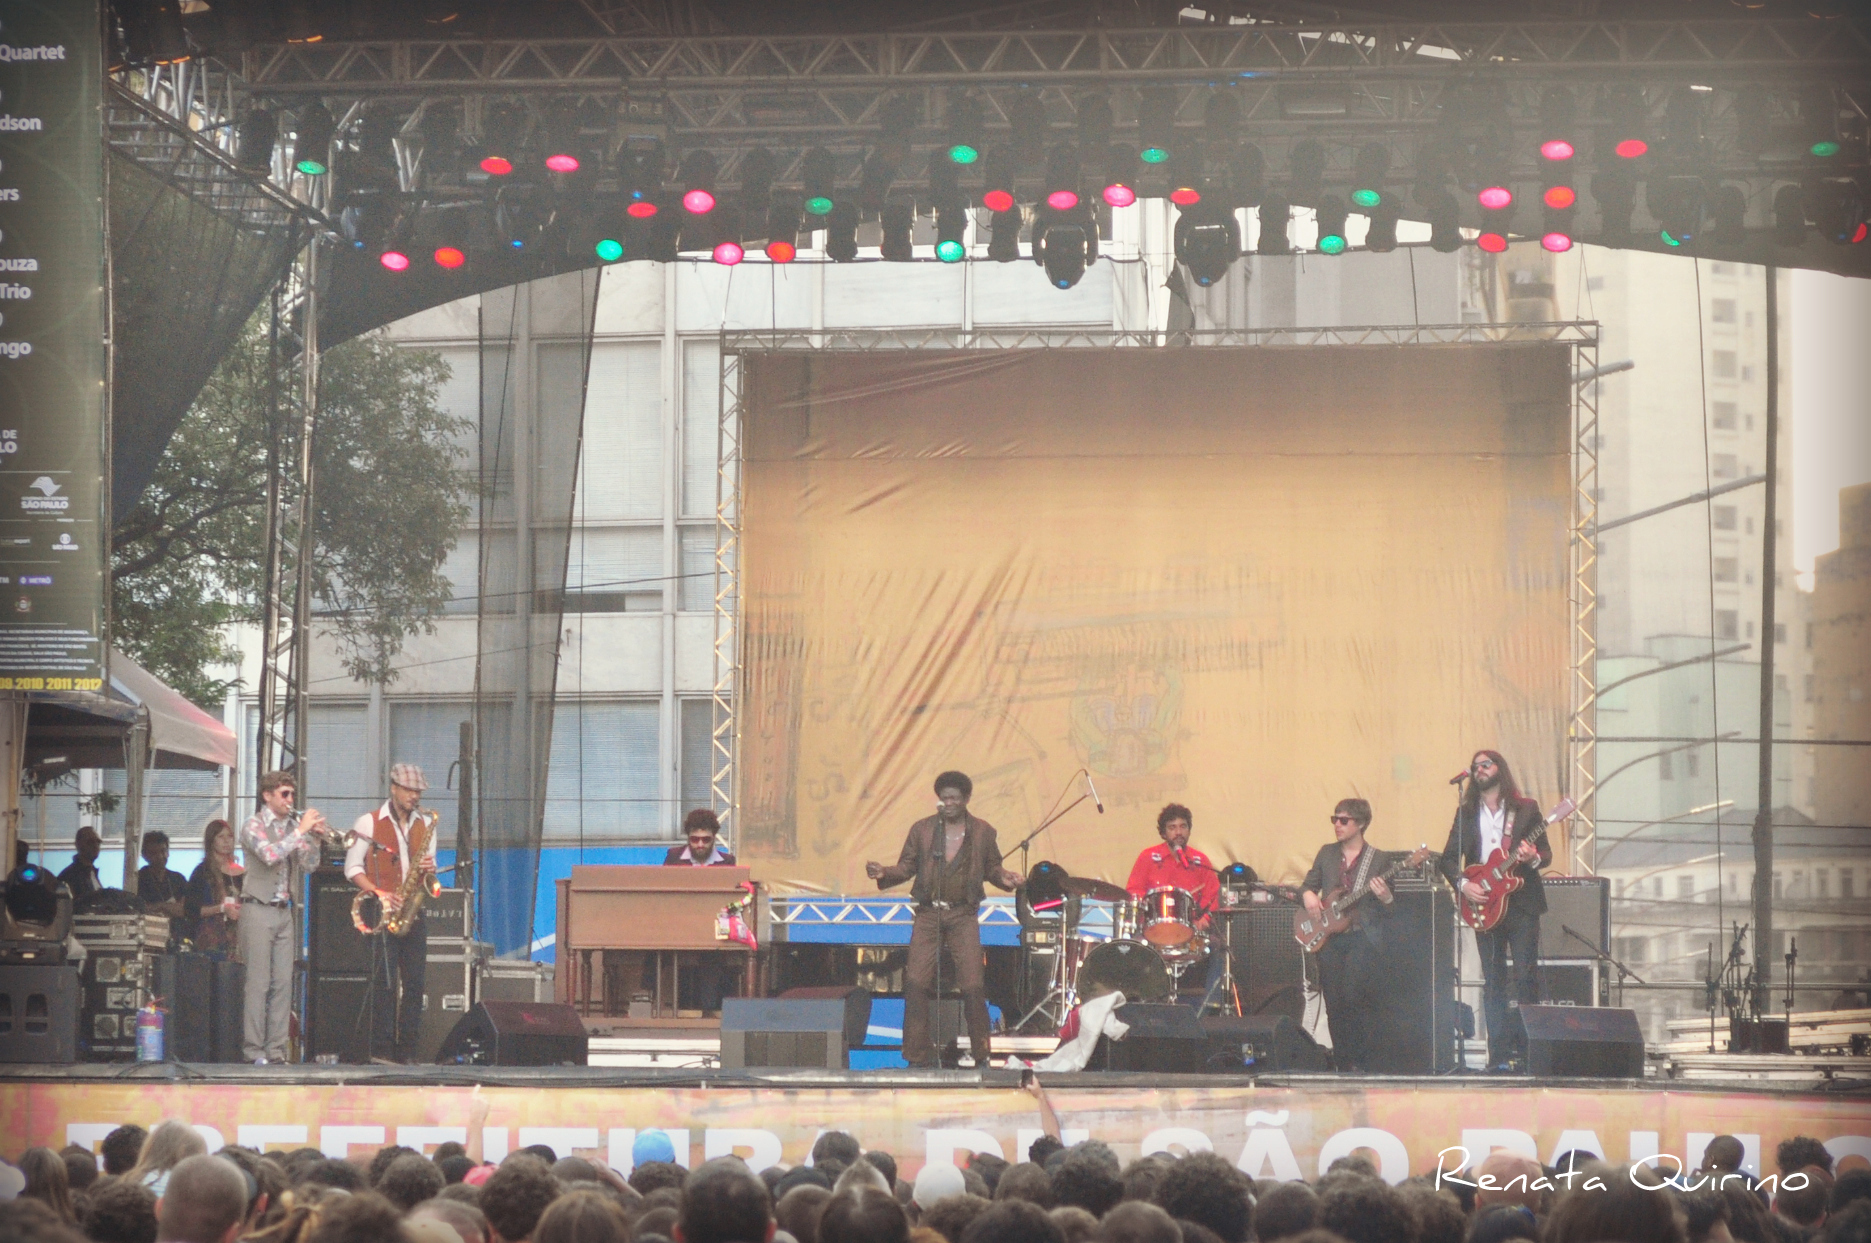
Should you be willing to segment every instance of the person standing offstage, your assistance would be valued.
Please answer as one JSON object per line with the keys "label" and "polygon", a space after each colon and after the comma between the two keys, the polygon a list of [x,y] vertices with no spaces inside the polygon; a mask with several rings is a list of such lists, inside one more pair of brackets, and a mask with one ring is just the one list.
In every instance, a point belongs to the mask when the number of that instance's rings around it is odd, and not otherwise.
{"label": "person standing offstage", "polygon": [[978,911],[987,881],[1006,891],[1020,887],[1023,878],[1005,868],[993,826],[967,812],[973,784],[967,775],[952,770],[937,777],[934,786],[940,810],[912,825],[895,866],[868,861],[865,872],[883,890],[912,879],[915,910],[906,976],[904,1056],[912,1067],[930,1068],[938,1065],[938,1052],[931,1031],[931,1004],[934,1000],[940,954],[946,947],[954,963],[956,985],[962,994],[972,1056],[972,1065],[987,1066],[990,1048]]}
{"label": "person standing offstage", "polygon": [[1522,797],[1506,760],[1496,751],[1476,751],[1469,769],[1469,779],[1437,868],[1465,901],[1480,901],[1484,894],[1474,882],[1461,879],[1464,868],[1487,861],[1496,849],[1503,849],[1518,862],[1513,872],[1524,882],[1507,900],[1504,916],[1492,930],[1476,933],[1484,980],[1483,999],[1491,1068],[1510,1069],[1524,1054],[1524,1033],[1510,1020],[1510,1009],[1540,1002],[1538,966],[1540,918],[1547,908],[1539,871],[1552,863],[1551,846],[1543,834],[1532,840],[1545,821],[1538,803]]}
{"label": "person standing offstage", "polygon": [[[1152,889],[1169,887],[1187,891],[1195,899],[1194,929],[1206,933],[1219,902],[1219,877],[1206,854],[1188,845],[1192,830],[1192,814],[1186,806],[1172,802],[1161,809],[1156,820],[1161,843],[1146,847],[1135,860],[1125,888],[1139,901]],[[1225,948],[1221,937],[1211,938],[1207,958],[1204,998],[1223,973]]]}
{"label": "person standing offstage", "polygon": [[75,856],[72,862],[57,874],[57,880],[68,887],[75,901],[99,892],[102,887],[96,862],[101,852],[101,837],[93,826],[85,825],[78,829],[74,840]]}
{"label": "person standing offstage", "polygon": [[1385,854],[1365,841],[1372,814],[1369,802],[1360,798],[1341,799],[1330,817],[1335,841],[1321,847],[1302,884],[1302,902],[1315,917],[1323,908],[1324,898],[1342,887],[1354,893],[1365,886],[1381,907],[1362,900],[1350,910],[1352,927],[1328,939],[1316,954],[1333,1047],[1334,1064],[1339,1071],[1369,1070],[1378,1042],[1377,1012],[1383,989],[1380,959],[1383,941],[1384,911],[1395,898],[1378,872],[1385,864]]}
{"label": "person standing offstage", "polygon": [[345,877],[357,888],[375,895],[380,902],[378,947],[373,947],[371,1057],[406,1062],[415,1061],[426,979],[427,932],[425,912],[419,910],[403,936],[391,936],[381,923],[401,907],[400,893],[411,870],[434,875],[436,868],[437,833],[430,832],[418,858],[411,858],[411,835],[427,779],[415,764],[399,763],[391,765],[389,798],[375,811],[360,815],[354,826],[344,865]]}
{"label": "person standing offstage", "polygon": [[317,809],[295,810],[296,787],[292,773],[276,770],[263,775],[260,782],[262,809],[243,823],[239,833],[245,868],[238,932],[239,953],[245,965],[243,1055],[257,1065],[287,1061],[288,1026],[293,992],[293,968],[298,942],[294,908],[305,870],[318,862],[318,834],[325,821]]}

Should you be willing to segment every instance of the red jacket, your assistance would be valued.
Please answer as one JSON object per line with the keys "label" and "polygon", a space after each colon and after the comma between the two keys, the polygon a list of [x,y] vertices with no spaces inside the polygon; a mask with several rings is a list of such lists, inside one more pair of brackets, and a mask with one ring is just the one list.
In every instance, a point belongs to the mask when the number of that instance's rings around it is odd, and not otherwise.
{"label": "red jacket", "polygon": [[1167,886],[1186,890],[1194,895],[1200,914],[1205,915],[1217,907],[1219,895],[1219,879],[1207,856],[1195,848],[1185,847],[1180,852],[1180,863],[1166,841],[1144,848],[1134,864],[1126,888],[1133,896],[1142,897],[1151,889]]}

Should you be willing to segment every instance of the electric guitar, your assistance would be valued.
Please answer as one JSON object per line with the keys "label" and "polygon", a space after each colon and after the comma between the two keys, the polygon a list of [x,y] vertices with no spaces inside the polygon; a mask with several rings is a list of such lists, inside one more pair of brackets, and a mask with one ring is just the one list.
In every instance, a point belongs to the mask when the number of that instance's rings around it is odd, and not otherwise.
{"label": "electric guitar", "polygon": [[[1502,920],[1509,896],[1522,887],[1524,880],[1516,872],[1518,862],[1504,841],[1485,861],[1470,866],[1464,870],[1462,881],[1474,881],[1483,890],[1483,898],[1478,902],[1461,895],[1458,883],[1458,912],[1462,921],[1477,932],[1490,930]],[[1576,808],[1571,798],[1565,798],[1548,813],[1542,823],[1523,840],[1535,843],[1545,838],[1547,827],[1569,817]]]}
{"label": "electric guitar", "polygon": [[[1303,906],[1295,913],[1294,936],[1305,953],[1315,953],[1333,936],[1351,926],[1350,910],[1371,891],[1368,883],[1354,892],[1345,887],[1337,888],[1325,897],[1320,911],[1316,916]],[[1433,853],[1425,844],[1405,858],[1394,863],[1376,878],[1387,882],[1398,872],[1418,868]]]}

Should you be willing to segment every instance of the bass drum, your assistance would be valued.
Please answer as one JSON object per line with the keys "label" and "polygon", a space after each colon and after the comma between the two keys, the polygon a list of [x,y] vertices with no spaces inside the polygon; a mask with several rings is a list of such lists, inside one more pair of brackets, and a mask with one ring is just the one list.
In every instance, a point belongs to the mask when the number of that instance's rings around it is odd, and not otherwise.
{"label": "bass drum", "polygon": [[1157,1003],[1169,1000],[1172,986],[1171,976],[1161,956],[1149,945],[1133,940],[1111,940],[1097,946],[1084,956],[1077,971],[1076,992],[1080,1003],[1114,992],[1122,992],[1127,1001]]}

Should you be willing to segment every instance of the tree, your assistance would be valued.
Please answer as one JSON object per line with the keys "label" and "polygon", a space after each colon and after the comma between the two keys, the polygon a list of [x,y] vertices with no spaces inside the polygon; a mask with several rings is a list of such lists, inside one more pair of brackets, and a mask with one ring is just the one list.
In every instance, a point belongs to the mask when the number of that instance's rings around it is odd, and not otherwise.
{"label": "tree", "polygon": [[[469,513],[470,484],[462,442],[474,425],[438,408],[437,391],[450,372],[440,354],[397,346],[380,333],[333,346],[321,359],[318,423],[314,444],[314,626],[335,639],[347,673],[363,682],[393,681],[392,661],[407,637],[427,631],[452,590],[440,569]],[[268,449],[277,428],[293,428],[302,416],[293,372],[286,359],[273,359],[264,318],[257,316],[214,374],[169,443],[149,488],[116,524],[113,543],[113,643],[191,699],[214,708],[231,686],[210,669],[234,661],[226,624],[259,621],[264,587]]]}

